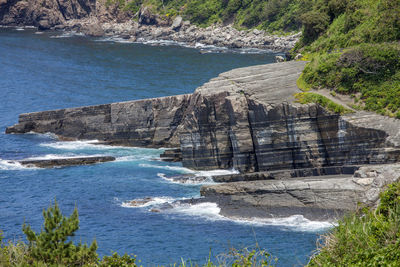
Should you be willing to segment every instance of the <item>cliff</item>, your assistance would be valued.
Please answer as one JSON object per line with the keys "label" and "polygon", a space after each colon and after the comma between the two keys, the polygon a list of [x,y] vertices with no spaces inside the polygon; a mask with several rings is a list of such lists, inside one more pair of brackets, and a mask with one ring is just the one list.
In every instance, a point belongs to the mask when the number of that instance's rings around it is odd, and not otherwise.
{"label": "cliff", "polygon": [[400,121],[366,112],[359,112],[342,116],[331,113],[316,104],[302,105],[294,101],[293,94],[300,92],[296,85],[296,81],[304,66],[304,62],[286,62],[236,69],[222,74],[195,90],[194,94],[167,97],[60,110],[21,114],[17,125],[7,128],[6,133],[24,133],[32,131],[40,133],[53,132],[63,140],[80,139],[97,139],[107,144],[148,147],[172,147],[181,149],[183,166],[194,169],[219,169],[234,168],[242,172],[250,172],[361,164],[372,164],[392,163],[400,160]]}
{"label": "cliff", "polygon": [[[333,114],[317,104],[303,105],[295,101],[294,95],[300,91],[295,83],[306,63],[294,61],[236,69],[223,73],[195,90],[193,94],[173,96],[85,107],[21,114],[17,125],[6,128],[6,133],[20,134],[30,132],[44,133],[48,132],[55,133],[62,140],[96,139],[106,144],[146,147],[164,147],[175,148],[165,155],[182,159],[183,166],[199,170],[236,168],[240,174],[215,178],[219,182],[229,182],[225,184],[202,188],[202,193],[208,200],[218,202],[226,215],[248,214],[257,215],[270,213],[284,215],[301,213],[320,218],[342,211],[356,208],[356,203],[373,194],[377,195],[387,182],[379,183],[380,176],[374,180],[362,180],[359,184],[352,175],[363,165],[396,163],[400,161],[400,120],[365,112],[356,112],[345,115]],[[364,202],[370,206],[374,201]],[[368,186],[378,184],[372,188]]]}

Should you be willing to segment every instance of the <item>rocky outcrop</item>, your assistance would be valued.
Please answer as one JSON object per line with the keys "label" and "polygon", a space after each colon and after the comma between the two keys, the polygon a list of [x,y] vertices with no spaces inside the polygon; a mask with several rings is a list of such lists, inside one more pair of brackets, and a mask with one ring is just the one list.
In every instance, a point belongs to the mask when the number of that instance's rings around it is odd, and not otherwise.
{"label": "rocky outcrop", "polygon": [[71,19],[78,19],[87,17],[96,9],[96,0],[86,0],[84,1],[76,0],[3,0],[0,3],[0,23],[3,25],[30,25],[39,27],[41,29],[49,29],[57,25],[60,25]]}
{"label": "rocky outcrop", "polygon": [[78,108],[22,114],[17,125],[7,128],[6,133],[25,133],[31,131],[41,133],[52,132],[64,139],[96,139],[108,144],[147,147],[165,147],[180,148],[183,166],[194,169],[226,169],[233,168],[243,173],[260,172],[288,169],[318,168],[332,166],[391,163],[400,161],[400,120],[393,119],[369,113],[361,112],[343,116],[331,113],[316,104],[303,105],[296,103],[293,95],[299,91],[296,85],[296,81],[304,66],[304,62],[287,62],[236,69],[222,74],[200,87],[191,95],[183,95]]}
{"label": "rocky outcrop", "polygon": [[251,217],[288,216],[296,214],[301,214],[310,219],[331,219],[336,218],[349,211],[355,210],[361,206],[375,206],[379,198],[379,194],[385,186],[400,179],[400,164],[384,165],[364,166],[357,170],[353,176],[349,175],[297,178],[282,180],[271,180],[239,182],[205,186],[201,187],[201,195],[205,197],[204,201],[218,202],[222,214],[231,217]]}
{"label": "rocky outcrop", "polygon": [[[223,73],[197,89],[191,94],[76,108],[21,114],[17,124],[6,129],[6,133],[49,132],[54,133],[64,140],[87,139],[96,139],[106,144],[146,147],[170,147],[161,157],[170,161],[180,159],[185,167],[202,170],[235,168],[241,174],[215,177],[213,181],[230,182],[222,185],[203,187],[201,192],[207,201],[215,201],[221,205],[223,214],[231,216],[257,216],[303,214],[311,218],[328,218],[356,208],[357,201],[371,206],[377,199],[377,195],[387,182],[398,178],[393,170],[400,169],[396,164],[391,167],[362,167],[357,171],[360,165],[396,163],[400,161],[400,120],[365,112],[357,112],[343,116],[332,113],[315,104],[303,105],[295,102],[294,94],[299,92],[296,81],[304,66],[305,62],[286,62],[242,68]],[[171,178],[184,184],[189,177]],[[190,182],[207,181],[207,177],[197,177]]]}
{"label": "rocky outcrop", "polygon": [[148,147],[175,147],[179,146],[179,140],[176,133],[177,127],[181,124],[186,107],[190,99],[190,95],[175,96],[142,100],[125,102],[78,108],[73,108],[24,114],[21,114],[17,125],[7,128],[6,133],[24,133],[32,131],[39,133],[51,132],[57,135],[64,140],[89,139],[89,140],[96,139],[101,141],[105,144],[118,145]]}
{"label": "rocky outcrop", "polygon": [[59,167],[71,166],[78,165],[86,165],[99,163],[113,161],[115,160],[115,157],[109,156],[89,156],[85,157],[62,158],[52,159],[37,159],[23,160],[17,161],[21,164],[28,167],[50,168]]}

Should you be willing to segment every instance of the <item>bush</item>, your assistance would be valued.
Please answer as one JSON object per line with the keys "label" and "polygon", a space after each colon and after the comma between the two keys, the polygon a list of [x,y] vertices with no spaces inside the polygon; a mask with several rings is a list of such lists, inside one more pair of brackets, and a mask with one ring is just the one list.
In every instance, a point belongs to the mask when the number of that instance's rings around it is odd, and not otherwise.
{"label": "bush", "polygon": [[381,194],[380,203],[376,210],[362,209],[356,213],[349,215],[339,222],[338,226],[325,236],[319,254],[311,259],[309,266],[400,266],[400,182],[396,182],[388,187],[386,191]]}
{"label": "bush", "polygon": [[79,229],[79,223],[78,212],[76,207],[70,217],[66,217],[62,215],[56,200],[54,205],[43,211],[44,223],[43,228],[39,234],[36,234],[29,225],[23,224],[23,230],[29,243],[28,244],[29,250],[28,263],[42,262],[48,264],[54,264],[72,266],[80,266],[97,262],[98,256],[96,252],[97,248],[97,244],[95,240],[89,247],[85,244],[74,245],[72,242],[67,240],[74,235],[75,231]]}

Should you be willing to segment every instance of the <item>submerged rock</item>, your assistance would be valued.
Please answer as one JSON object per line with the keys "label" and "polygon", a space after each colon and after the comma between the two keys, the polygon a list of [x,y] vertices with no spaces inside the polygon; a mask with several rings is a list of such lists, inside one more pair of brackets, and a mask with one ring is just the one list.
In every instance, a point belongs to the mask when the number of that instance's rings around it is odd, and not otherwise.
{"label": "submerged rock", "polygon": [[142,206],[154,200],[154,199],[150,197],[145,197],[147,198],[140,199],[136,199],[129,202],[129,206],[135,207]]}

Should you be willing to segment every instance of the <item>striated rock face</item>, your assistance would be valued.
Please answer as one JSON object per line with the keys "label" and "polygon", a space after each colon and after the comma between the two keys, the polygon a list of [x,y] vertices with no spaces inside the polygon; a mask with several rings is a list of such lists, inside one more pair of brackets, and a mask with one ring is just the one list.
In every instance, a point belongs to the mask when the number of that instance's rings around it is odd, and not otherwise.
{"label": "striated rock face", "polygon": [[372,206],[376,205],[379,198],[379,194],[386,185],[394,182],[400,179],[400,164],[394,164],[392,165],[381,165],[365,166],[356,171],[354,175],[342,175],[318,177],[311,177],[297,178],[282,180],[273,180],[238,182],[215,185],[203,186],[200,194],[206,198],[202,201],[212,201],[218,203],[222,214],[229,216],[251,217],[286,216],[302,213],[306,218],[313,219],[330,219],[339,217],[344,213],[352,210],[356,210],[359,204],[363,205]]}
{"label": "striated rock face", "polygon": [[368,113],[361,112],[346,116],[333,115],[317,105],[300,105],[294,102],[293,95],[299,91],[296,85],[296,81],[304,65],[303,61],[282,63],[237,69],[220,75],[196,90],[192,97],[186,112],[186,118],[179,127],[183,165],[190,168],[198,169],[221,168],[234,168],[243,172],[254,172],[287,169],[310,168],[314,167],[396,162],[400,160],[399,132],[400,121]]}
{"label": "striated rock face", "polygon": [[[365,112],[358,112],[343,116],[331,113],[316,104],[302,105],[294,102],[294,94],[299,92],[296,81],[304,66],[305,62],[285,62],[237,69],[223,73],[197,89],[191,94],[76,108],[21,114],[17,124],[6,129],[6,133],[51,132],[66,140],[83,139],[97,139],[106,144],[146,147],[170,147],[162,156],[163,160],[171,161],[182,160],[183,166],[194,169],[237,169],[239,174],[215,177],[213,181],[229,183],[202,187],[201,192],[205,199],[200,200],[218,202],[224,215],[245,217],[301,214],[312,219],[325,219],[339,216],[345,212],[356,208],[358,202],[373,206],[378,199],[379,193],[386,184],[399,178],[399,165],[360,167],[365,164],[384,164],[400,162],[400,120]],[[187,177],[174,179],[185,183]],[[206,178],[196,177],[198,182]]]}
{"label": "striated rock face", "polygon": [[237,69],[223,73],[197,89],[192,95],[183,95],[87,107],[22,114],[17,125],[7,128],[6,133],[25,133],[31,131],[41,133],[52,132],[65,139],[97,139],[109,144],[148,147],[169,147],[180,148],[182,152],[168,158],[182,158],[183,166],[194,169],[221,169],[234,168],[242,172],[260,172],[287,169],[316,168],[331,166],[392,163],[400,160],[400,121],[365,112],[342,116],[331,114],[316,104],[302,105],[294,102],[294,94],[298,92],[296,81],[304,66],[305,62],[285,62]]}
{"label": "striated rock face", "polygon": [[86,107],[65,109],[24,114],[21,114],[17,125],[7,128],[6,133],[24,133],[32,131],[39,133],[51,132],[57,135],[62,139],[67,140],[84,139],[91,140],[95,139],[103,141],[105,144],[148,147],[157,147],[166,146],[175,147],[180,145],[176,133],[177,127],[181,124],[183,117],[183,113],[190,99],[190,95],[175,96],[117,103]]}

